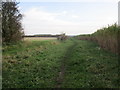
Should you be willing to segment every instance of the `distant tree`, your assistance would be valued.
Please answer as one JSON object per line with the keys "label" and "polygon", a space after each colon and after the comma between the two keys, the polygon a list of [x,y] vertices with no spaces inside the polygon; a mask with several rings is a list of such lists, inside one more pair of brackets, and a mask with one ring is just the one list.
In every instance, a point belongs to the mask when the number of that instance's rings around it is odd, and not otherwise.
{"label": "distant tree", "polygon": [[65,33],[63,33],[59,35],[57,39],[63,41],[65,41],[67,39],[67,35],[66,37]]}
{"label": "distant tree", "polygon": [[24,35],[23,29],[21,24],[22,14],[19,12],[18,7],[17,5],[20,4],[15,1],[11,0],[5,0],[7,1],[4,0],[4,2],[2,2],[2,41],[6,43],[10,43],[20,41],[22,38],[23,33]]}

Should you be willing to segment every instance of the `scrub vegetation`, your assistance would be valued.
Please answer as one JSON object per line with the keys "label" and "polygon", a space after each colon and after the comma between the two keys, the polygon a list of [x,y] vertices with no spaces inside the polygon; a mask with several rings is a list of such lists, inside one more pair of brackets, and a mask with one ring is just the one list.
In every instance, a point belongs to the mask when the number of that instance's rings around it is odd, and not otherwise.
{"label": "scrub vegetation", "polygon": [[120,41],[120,27],[116,24],[112,25],[107,27],[105,27],[101,29],[97,30],[98,31],[92,34],[86,35],[81,35],[77,37],[82,40],[87,40],[97,42],[100,46],[102,48],[106,50],[110,51],[114,53],[116,53],[120,55],[120,47],[119,49]]}

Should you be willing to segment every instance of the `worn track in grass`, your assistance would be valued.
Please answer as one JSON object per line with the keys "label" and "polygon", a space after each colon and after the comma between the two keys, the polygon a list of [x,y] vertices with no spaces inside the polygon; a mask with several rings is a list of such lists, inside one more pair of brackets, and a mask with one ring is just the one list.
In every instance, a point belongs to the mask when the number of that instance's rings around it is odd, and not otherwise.
{"label": "worn track in grass", "polygon": [[61,61],[60,71],[56,80],[57,82],[55,87],[57,88],[61,88],[62,83],[64,80],[64,76],[66,69],[66,63],[69,59],[72,54],[72,52],[74,48],[77,43],[74,41],[73,40],[74,44],[73,45],[69,47],[65,54],[65,55]]}

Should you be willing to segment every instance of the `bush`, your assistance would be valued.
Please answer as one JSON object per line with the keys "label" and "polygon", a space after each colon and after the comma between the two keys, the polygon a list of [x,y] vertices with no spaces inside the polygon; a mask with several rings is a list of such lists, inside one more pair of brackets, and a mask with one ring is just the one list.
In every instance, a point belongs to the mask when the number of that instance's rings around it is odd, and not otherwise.
{"label": "bush", "polygon": [[57,39],[63,41],[64,41],[68,38],[67,37],[64,32],[63,34],[59,35]]}

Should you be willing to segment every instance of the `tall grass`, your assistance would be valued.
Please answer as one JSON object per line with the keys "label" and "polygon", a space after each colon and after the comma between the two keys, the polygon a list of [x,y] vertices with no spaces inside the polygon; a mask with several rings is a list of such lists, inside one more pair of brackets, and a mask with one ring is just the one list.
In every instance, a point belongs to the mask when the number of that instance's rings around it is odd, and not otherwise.
{"label": "tall grass", "polygon": [[96,42],[100,45],[100,47],[110,51],[114,53],[118,53],[120,56],[120,47],[119,49],[120,41],[120,27],[116,24],[106,27],[103,28],[98,30],[92,34],[84,35],[79,35],[78,38],[82,40],[88,40]]}

